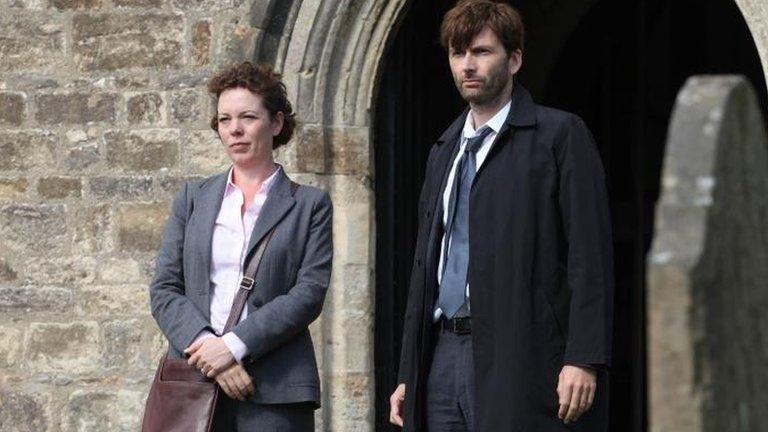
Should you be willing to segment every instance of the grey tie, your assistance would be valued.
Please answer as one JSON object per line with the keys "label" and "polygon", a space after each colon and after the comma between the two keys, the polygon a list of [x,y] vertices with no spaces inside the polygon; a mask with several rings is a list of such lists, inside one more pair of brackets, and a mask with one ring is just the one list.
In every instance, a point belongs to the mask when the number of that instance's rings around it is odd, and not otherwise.
{"label": "grey tie", "polygon": [[439,290],[438,306],[447,318],[453,318],[465,302],[465,292],[469,259],[468,239],[468,217],[470,189],[476,172],[476,165],[475,154],[488,134],[492,132],[491,128],[485,127],[476,133],[475,137],[468,139],[464,152],[457,165],[453,185],[449,199],[447,223],[443,243],[444,256],[443,267],[443,273]]}

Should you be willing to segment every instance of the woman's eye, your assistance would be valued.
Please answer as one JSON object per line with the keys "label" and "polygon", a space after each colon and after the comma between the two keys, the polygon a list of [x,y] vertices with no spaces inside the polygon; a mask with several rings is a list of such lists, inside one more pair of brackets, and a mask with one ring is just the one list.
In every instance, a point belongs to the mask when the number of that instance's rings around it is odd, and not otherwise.
{"label": "woman's eye", "polygon": [[227,118],[221,118],[217,121],[220,123],[225,123],[229,121],[231,119]]}

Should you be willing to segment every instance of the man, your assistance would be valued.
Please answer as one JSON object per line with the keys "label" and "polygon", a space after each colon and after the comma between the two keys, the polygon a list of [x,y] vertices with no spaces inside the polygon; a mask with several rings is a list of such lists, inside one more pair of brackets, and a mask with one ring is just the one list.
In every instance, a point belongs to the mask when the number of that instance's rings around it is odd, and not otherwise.
{"label": "man", "polygon": [[529,93],[513,78],[522,65],[523,31],[521,18],[511,6],[486,0],[464,0],[446,14],[441,29],[441,42],[448,52],[450,67],[458,90],[470,106],[443,134],[430,151],[419,206],[419,227],[405,322],[398,386],[391,397],[390,421],[409,431],[547,432],[552,431],[607,431],[607,370],[610,364],[613,287],[610,217],[602,167],[592,137],[582,121],[574,115],[534,104]]}

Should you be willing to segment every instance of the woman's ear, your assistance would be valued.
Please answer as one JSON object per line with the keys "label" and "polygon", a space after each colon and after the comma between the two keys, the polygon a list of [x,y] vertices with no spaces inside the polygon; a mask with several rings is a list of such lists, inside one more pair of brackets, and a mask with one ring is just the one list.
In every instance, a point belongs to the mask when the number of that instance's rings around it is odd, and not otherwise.
{"label": "woman's ear", "polygon": [[282,130],[284,122],[284,115],[282,111],[278,111],[273,117],[272,122],[272,130],[273,136],[275,136],[279,135]]}

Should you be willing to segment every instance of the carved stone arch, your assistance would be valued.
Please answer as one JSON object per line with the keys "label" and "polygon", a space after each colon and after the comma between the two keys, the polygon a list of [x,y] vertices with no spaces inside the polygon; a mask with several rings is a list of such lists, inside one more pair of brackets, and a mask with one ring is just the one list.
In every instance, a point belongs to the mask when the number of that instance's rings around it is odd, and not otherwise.
{"label": "carved stone arch", "polygon": [[766,81],[768,81],[768,3],[762,0],[734,0],[741,12],[753,37],[753,39],[762,62],[763,70],[766,76]]}

